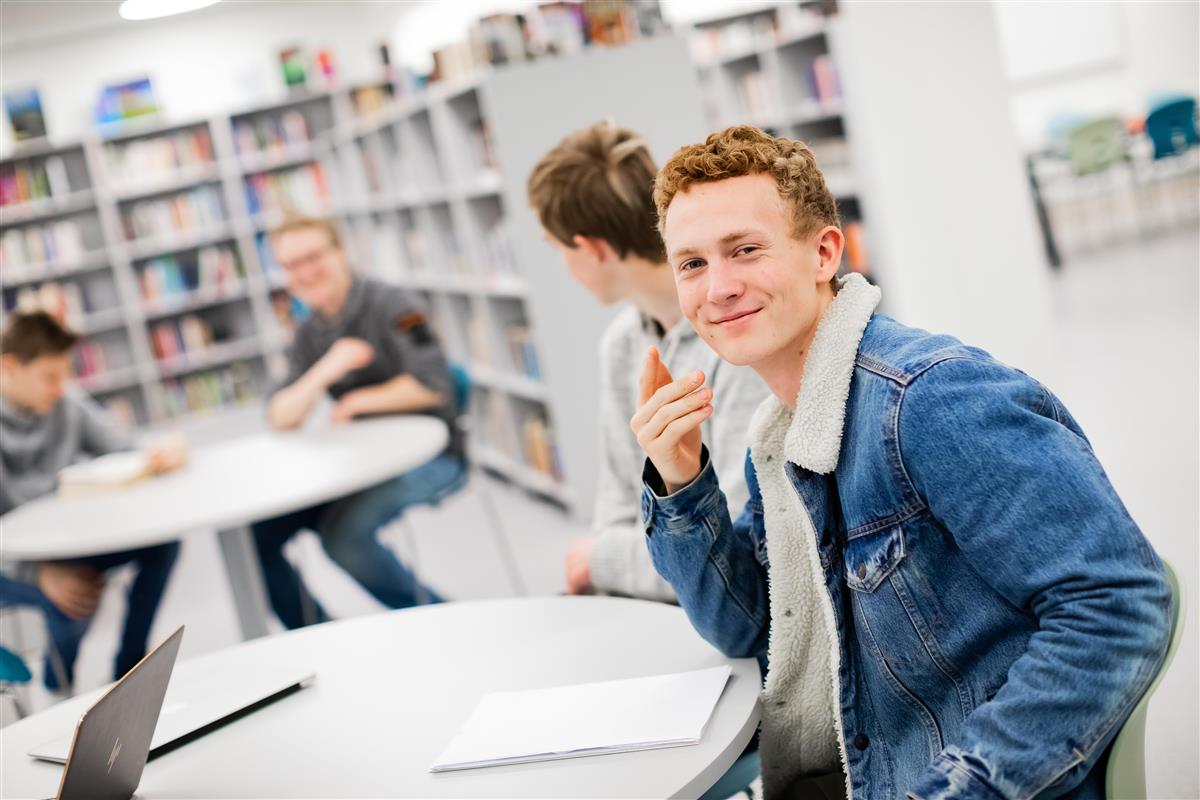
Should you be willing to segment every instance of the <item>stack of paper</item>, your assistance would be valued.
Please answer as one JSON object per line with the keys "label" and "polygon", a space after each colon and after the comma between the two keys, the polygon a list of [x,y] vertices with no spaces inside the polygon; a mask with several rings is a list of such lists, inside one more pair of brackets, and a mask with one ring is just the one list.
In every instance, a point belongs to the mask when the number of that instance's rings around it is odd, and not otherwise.
{"label": "stack of paper", "polygon": [[484,697],[453,740],[430,768],[436,772],[697,744],[732,671],[728,665],[691,672],[536,690],[493,693]]}
{"label": "stack of paper", "polygon": [[90,461],[72,465],[61,470],[58,475],[58,495],[65,497],[80,496],[115,489],[127,485],[150,475],[149,464],[144,454],[139,452],[123,452],[109,454]]}

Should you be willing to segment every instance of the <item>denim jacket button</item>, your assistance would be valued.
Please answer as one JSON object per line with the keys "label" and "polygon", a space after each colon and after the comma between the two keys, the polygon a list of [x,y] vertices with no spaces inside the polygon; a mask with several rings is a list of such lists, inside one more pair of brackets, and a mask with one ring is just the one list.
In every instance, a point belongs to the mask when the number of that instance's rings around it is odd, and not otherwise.
{"label": "denim jacket button", "polygon": [[856,570],[856,574],[859,579],[865,579],[866,573],[866,567],[864,563],[858,563]]}
{"label": "denim jacket button", "polygon": [[652,521],[652,501],[644,492],[641,501],[641,508],[642,518],[645,525],[649,526]]}
{"label": "denim jacket button", "polygon": [[860,733],[853,738],[853,746],[860,751],[864,751],[869,747],[870,743],[869,737],[866,734]]}

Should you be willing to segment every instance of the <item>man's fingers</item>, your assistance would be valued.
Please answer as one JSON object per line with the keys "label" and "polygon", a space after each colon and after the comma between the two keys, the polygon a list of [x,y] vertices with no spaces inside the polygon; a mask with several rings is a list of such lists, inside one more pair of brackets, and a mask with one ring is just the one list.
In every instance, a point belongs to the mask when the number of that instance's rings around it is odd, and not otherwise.
{"label": "man's fingers", "polygon": [[650,399],[661,384],[658,383],[660,359],[656,348],[650,346],[647,350],[643,365],[643,369],[639,381],[639,406],[643,405]]}
{"label": "man's fingers", "polygon": [[702,387],[705,377],[703,371],[695,371],[685,376],[666,384],[657,389],[651,397],[640,406],[631,421],[631,428],[637,433],[665,406],[682,398]]}
{"label": "man's fingers", "polygon": [[663,361],[659,357],[658,362],[657,387],[661,388],[663,386],[670,384],[674,379],[671,373]]}
{"label": "man's fingers", "polygon": [[708,387],[703,387],[661,407],[643,428],[642,433],[647,441],[652,441],[662,436],[672,422],[705,405],[709,404],[712,398],[712,391]]}
{"label": "man's fingers", "polygon": [[679,440],[697,427],[713,413],[713,405],[706,404],[685,415],[673,420],[662,433],[662,437]]}

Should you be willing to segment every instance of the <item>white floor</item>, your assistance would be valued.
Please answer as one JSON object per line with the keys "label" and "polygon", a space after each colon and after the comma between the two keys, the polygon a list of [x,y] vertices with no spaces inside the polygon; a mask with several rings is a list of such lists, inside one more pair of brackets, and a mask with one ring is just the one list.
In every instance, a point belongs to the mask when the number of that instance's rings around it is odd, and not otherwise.
{"label": "white floor", "polygon": [[[1054,286],[1061,366],[1057,375],[1038,376],[1059,394],[1087,432],[1118,491],[1153,544],[1179,571],[1191,600],[1184,643],[1151,708],[1147,748],[1151,798],[1200,798],[1196,753],[1200,750],[1197,680],[1200,668],[1197,651],[1198,534],[1198,416],[1200,345],[1197,268],[1200,263],[1200,235],[1195,231],[1153,243],[1115,249],[1075,260],[1056,278]],[[457,600],[513,594],[477,497],[470,490],[435,510],[419,510],[410,516],[416,530],[420,570],[438,590]],[[156,639],[181,622],[187,625],[182,658],[237,643],[235,618],[214,536],[197,535],[187,540],[155,626]],[[518,557],[523,580],[532,594],[556,593],[563,589],[562,562],[567,545],[587,527],[519,492],[486,480]],[[372,613],[380,607],[327,560],[311,535],[297,540],[293,552],[328,610],[338,616]],[[101,613],[85,641],[78,670],[81,689],[106,681],[122,614],[123,579],[112,583]],[[37,690],[34,705],[43,705],[51,699]]]}

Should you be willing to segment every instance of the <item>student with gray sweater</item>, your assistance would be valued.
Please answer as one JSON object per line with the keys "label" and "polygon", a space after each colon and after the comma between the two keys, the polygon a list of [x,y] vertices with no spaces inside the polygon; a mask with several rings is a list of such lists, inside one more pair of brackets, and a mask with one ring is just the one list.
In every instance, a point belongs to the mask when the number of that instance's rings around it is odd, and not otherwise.
{"label": "student with gray sweater", "polygon": [[[14,314],[0,340],[0,514],[56,490],[59,470],[79,461],[134,447],[131,437],[111,424],[99,407],[84,394],[70,387],[72,349],[79,338],[47,313]],[[172,543],[72,560],[10,565],[0,585],[0,604],[29,604],[44,609],[51,643],[57,652],[66,682],[70,685],[79,644],[100,601],[105,572],[133,562],[138,572],[130,588],[124,630],[115,662],[114,677],[122,676],[144,656],[151,625],[178,551],[178,543]],[[174,440],[146,449],[151,470],[164,473],[182,464],[187,454]],[[45,683],[52,690],[65,688],[48,653]]]}
{"label": "student with gray sweater", "polygon": [[542,158],[528,178],[528,197],[551,245],[558,250],[571,274],[602,304],[629,303],[607,328],[600,344],[601,389],[600,404],[601,461],[593,523],[594,536],[574,543],[566,558],[568,593],[598,592],[674,602],[672,587],[657,574],[649,556],[640,514],[642,452],[628,423],[637,407],[637,378],[648,348],[655,347],[675,375],[703,369],[711,387],[724,399],[720,411],[703,424],[703,434],[731,508],[741,508],[748,496],[743,475],[747,427],[755,409],[769,392],[754,372],[722,362],[684,319],[677,300],[674,278],[656,228],[652,189],[656,167],[639,135],[605,121],[572,133]]}

